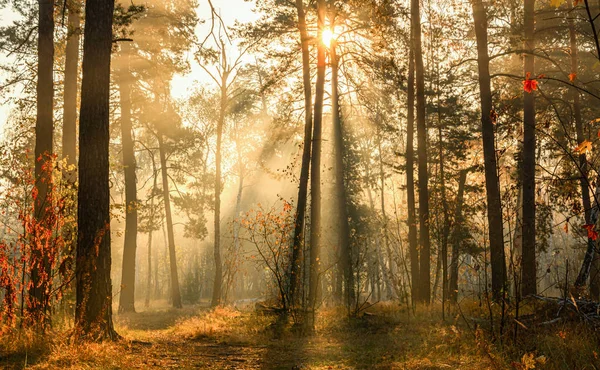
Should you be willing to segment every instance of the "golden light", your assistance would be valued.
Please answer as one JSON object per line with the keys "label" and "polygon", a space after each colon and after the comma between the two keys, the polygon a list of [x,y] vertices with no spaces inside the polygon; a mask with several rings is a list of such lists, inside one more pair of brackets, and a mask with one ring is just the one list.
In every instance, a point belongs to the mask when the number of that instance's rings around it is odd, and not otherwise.
{"label": "golden light", "polygon": [[322,38],[323,44],[329,48],[334,40],[335,40],[336,36],[334,31],[328,28],[323,31]]}

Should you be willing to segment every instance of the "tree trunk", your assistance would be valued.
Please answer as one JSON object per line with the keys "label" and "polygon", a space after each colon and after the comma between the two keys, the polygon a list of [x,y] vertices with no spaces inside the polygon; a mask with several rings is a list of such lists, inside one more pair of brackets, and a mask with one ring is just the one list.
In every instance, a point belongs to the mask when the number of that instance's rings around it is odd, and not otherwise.
{"label": "tree trunk", "polygon": [[76,331],[78,335],[99,339],[115,339],[119,336],[114,332],[112,317],[112,292],[110,272],[111,267],[110,222],[109,153],[109,129],[110,67],[112,43],[112,27],[114,0],[88,0],[86,5],[84,42],[83,73],[80,116],[80,132],[78,208],[78,234],[76,272],[76,312],[75,319]]}
{"label": "tree trunk", "polygon": [[380,190],[380,197],[382,216],[382,224],[381,224],[389,267],[388,276],[388,282],[390,285],[389,290],[391,294],[390,298],[397,299],[398,297],[397,273],[396,269],[397,265],[390,243],[388,231],[389,222],[385,208],[385,174],[383,164],[381,139],[381,131],[377,127],[378,162],[379,168],[379,177],[381,189]]}
{"label": "tree trunk", "polygon": [[81,6],[77,0],[70,0],[67,2],[68,16],[68,34],[65,53],[64,102],[63,125],[62,150],[62,157],[65,161],[66,169],[64,172],[65,180],[70,184],[74,184],[77,179],[76,162],[77,130],[77,115],[79,48],[79,41],[81,32],[80,27],[80,14]]}
{"label": "tree trunk", "polygon": [[489,236],[491,253],[492,285],[492,294],[496,300],[501,299],[506,282],[506,266],[504,250],[502,208],[496,160],[493,115],[493,111],[490,74],[489,69],[489,59],[487,35],[487,17],[485,8],[481,0],[473,0],[472,6],[475,30],[477,40],[478,62],[479,80],[481,107],[481,126],[484,155],[485,178],[486,182],[487,212]]}
{"label": "tree trunk", "polygon": [[135,312],[135,280],[138,218],[137,207],[136,163],[132,133],[131,106],[131,87],[132,77],[129,68],[130,48],[127,44],[123,44],[122,48],[124,63],[119,77],[121,120],[122,148],[125,188],[125,214],[126,220],[122,267],[122,274],[119,305],[119,313],[131,312]]}
{"label": "tree trunk", "polygon": [[[524,118],[523,129],[524,135],[523,139],[522,172],[523,200],[523,242],[522,265],[522,287],[521,292],[522,296],[536,294],[537,290],[536,277],[535,220],[535,149],[536,145],[535,130],[535,98],[534,91],[524,93]],[[526,52],[524,56],[524,69],[525,77],[535,78],[534,71],[534,58],[533,54],[535,46],[535,29],[534,12],[535,0],[524,0],[524,48]]]}
{"label": "tree trunk", "polygon": [[[37,103],[37,113],[35,131],[35,186],[38,192],[34,202],[34,215],[37,222],[42,228],[51,228],[48,210],[52,211],[52,190],[50,186],[52,178],[53,130],[53,109],[54,97],[53,74],[54,44],[53,40],[54,30],[54,6],[52,0],[39,0],[38,38]],[[49,241],[41,237],[33,243],[33,249],[31,255],[31,285],[29,289],[28,311],[31,316],[32,322],[41,324],[45,326],[49,323],[50,287],[51,283],[49,257],[43,247]]]}
{"label": "tree trunk", "polygon": [[306,29],[306,21],[303,0],[296,0],[296,6],[298,14],[298,26],[301,42],[303,73],[305,116],[304,138],[300,179],[294,229],[294,236],[291,253],[291,257],[290,270],[288,278],[289,284],[289,294],[290,306],[295,306],[297,303],[297,288],[301,264],[301,258],[304,224],[307,202],[312,140],[312,94],[309,45],[310,39]]}
{"label": "tree trunk", "polygon": [[407,98],[408,98],[407,127],[406,166],[407,199],[408,217],[407,216],[409,249],[411,269],[411,299],[413,305],[419,300],[419,255],[417,233],[415,195],[414,164],[414,151],[413,147],[414,137],[414,92],[415,88],[414,83],[414,54],[412,45],[410,49],[409,60],[408,85]]}
{"label": "tree trunk", "polygon": [[[220,108],[219,119],[217,125],[217,136],[215,160],[216,167],[214,189],[215,198],[214,207],[214,251],[215,273],[211,305],[213,307],[219,306],[221,302],[223,271],[220,247],[220,226],[221,182],[221,166],[222,156],[221,151],[223,131],[225,122],[225,117],[227,101],[227,87],[228,75],[226,66],[223,70],[221,85]],[[222,53],[225,53],[223,45]]]}
{"label": "tree trunk", "polygon": [[467,176],[470,169],[465,169],[460,172],[458,187],[458,191],[456,200],[456,204],[454,222],[453,233],[451,237],[452,246],[450,270],[449,293],[449,298],[452,303],[456,303],[458,295],[458,270],[459,264],[458,264],[460,253],[460,246],[461,240],[460,233],[463,226],[463,219],[462,208],[464,200],[464,190]]}
{"label": "tree trunk", "polygon": [[429,304],[431,288],[430,285],[430,254],[429,209],[428,174],[427,151],[427,134],[425,98],[424,72],[421,37],[421,30],[420,7],[419,0],[411,0],[411,12],[412,46],[414,51],[416,80],[416,98],[417,102],[416,106],[418,151],[418,179],[419,195],[420,253],[420,300],[424,303]]}
{"label": "tree trunk", "polygon": [[333,40],[330,53],[332,73],[332,112],[334,136],[335,148],[335,182],[338,207],[339,237],[339,249],[341,254],[340,259],[343,272],[344,293],[345,304],[349,310],[356,301],[354,283],[354,277],[352,267],[352,256],[350,246],[350,230],[347,207],[348,202],[344,176],[344,147],[343,130],[340,115],[338,83],[339,62],[336,50],[337,44]]}
{"label": "tree trunk", "polygon": [[[591,204],[586,153],[580,153],[579,158],[579,163],[581,174],[580,185],[582,196],[582,202],[585,214],[585,224],[591,224]],[[569,17],[568,22],[569,27],[571,58],[571,73],[574,77],[572,83],[578,86],[578,54],[577,37],[574,18]],[[586,140],[584,132],[581,113],[580,94],[576,88],[572,88],[573,112],[578,145]],[[598,258],[592,258],[592,263],[590,281],[590,294],[594,300],[598,300],[600,291],[598,281]],[[567,0],[567,6],[569,9],[573,8],[572,0]],[[596,244],[588,238],[588,246]],[[595,254],[593,249],[591,252]],[[587,279],[581,280],[585,282]]]}
{"label": "tree trunk", "polygon": [[[152,155],[153,183],[152,191],[151,195],[150,212],[149,228],[148,237],[148,248],[147,263],[148,267],[147,274],[147,287],[145,301],[145,308],[149,307],[152,287],[152,246],[154,226],[155,215],[154,200],[154,195],[157,188],[157,180],[158,178],[156,169],[156,165],[154,155]],[[158,270],[155,265],[155,270]],[[155,278],[156,280],[156,273]]]}
{"label": "tree trunk", "polygon": [[178,275],[173,224],[170,201],[170,195],[165,148],[162,134],[158,133],[158,138],[161,167],[162,177],[163,193],[168,241],[168,247],[170,266],[171,294],[173,308],[182,308],[180,289]]}
{"label": "tree trunk", "polygon": [[440,172],[440,187],[443,209],[443,215],[444,221],[442,233],[441,259],[442,271],[442,317],[445,318],[445,303],[447,299],[448,287],[448,268],[447,264],[448,254],[448,241],[450,230],[449,209],[446,195],[445,174],[445,169],[443,145],[443,136],[441,122],[441,114],[438,108],[438,126],[439,148]]}
{"label": "tree trunk", "polygon": [[317,0],[318,22],[317,47],[318,50],[317,63],[317,76],[316,93],[314,109],[314,117],[313,146],[311,162],[311,218],[310,241],[310,267],[308,301],[308,307],[312,312],[312,316],[307,322],[310,330],[314,329],[314,319],[318,296],[320,265],[321,209],[321,162],[322,128],[324,90],[326,63],[326,50],[322,38],[325,27],[326,9],[326,5],[324,0]]}

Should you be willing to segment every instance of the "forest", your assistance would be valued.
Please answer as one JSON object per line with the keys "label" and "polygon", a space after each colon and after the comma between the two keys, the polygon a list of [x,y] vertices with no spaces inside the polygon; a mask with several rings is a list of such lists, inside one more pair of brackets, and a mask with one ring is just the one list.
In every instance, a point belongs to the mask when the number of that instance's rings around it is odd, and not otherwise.
{"label": "forest", "polygon": [[0,0],[0,369],[600,369],[600,0]]}

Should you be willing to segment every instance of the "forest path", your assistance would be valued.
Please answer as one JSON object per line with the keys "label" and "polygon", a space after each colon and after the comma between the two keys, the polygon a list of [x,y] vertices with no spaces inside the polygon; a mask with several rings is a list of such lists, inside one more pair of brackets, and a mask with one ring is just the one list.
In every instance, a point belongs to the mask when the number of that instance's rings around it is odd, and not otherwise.
{"label": "forest path", "polygon": [[132,368],[213,369],[450,369],[454,368],[469,369],[497,368],[470,343],[465,342],[456,328],[450,324],[443,324],[436,318],[427,323],[375,315],[364,318],[349,325],[347,321],[340,319],[340,312],[333,312],[321,316],[325,326],[316,336],[302,337],[288,333],[278,336],[270,328],[275,318],[246,310],[239,310],[232,308],[220,308],[213,311],[202,305],[178,310],[172,309],[151,310],[129,315],[117,315],[115,319],[117,329],[126,339],[120,345],[128,358]]}
{"label": "forest path", "polygon": [[59,332],[34,354],[30,346],[28,353],[17,352],[3,358],[0,350],[0,368],[17,369],[219,369],[227,370],[282,369],[294,370],[307,369],[493,369],[511,368],[489,353],[489,347],[483,346],[471,330],[460,325],[458,317],[442,321],[439,312],[422,310],[415,318],[393,304],[382,304],[375,312],[356,319],[347,319],[344,309],[323,309],[319,312],[316,335],[302,336],[290,330],[273,330],[276,317],[255,312],[253,307],[221,307],[210,310],[206,305],[186,306],[182,309],[171,309],[166,302],[154,302],[152,308],[144,310],[143,303],[138,306],[138,313],[114,315],[115,329],[124,339],[116,342],[87,343],[72,343],[67,332]]}

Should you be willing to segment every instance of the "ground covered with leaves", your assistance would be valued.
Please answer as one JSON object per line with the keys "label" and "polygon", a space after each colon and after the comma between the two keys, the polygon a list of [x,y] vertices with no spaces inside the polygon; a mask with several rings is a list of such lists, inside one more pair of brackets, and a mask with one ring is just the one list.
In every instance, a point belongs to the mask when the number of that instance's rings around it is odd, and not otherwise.
{"label": "ground covered with leaves", "polygon": [[155,308],[135,314],[116,316],[116,327],[124,339],[115,343],[71,343],[67,332],[56,332],[43,338],[16,333],[2,337],[0,351],[0,367],[11,369],[151,369],[155,368],[212,369],[600,369],[598,337],[582,323],[566,322],[533,328],[520,324],[516,342],[513,333],[513,325],[507,323],[504,336],[492,335],[483,310],[479,316],[476,309],[465,308],[442,319],[439,308],[418,309],[416,315],[392,304],[382,304],[368,309],[368,314],[354,319],[345,319],[344,310],[324,308],[319,317],[316,334],[309,336],[299,335],[294,328],[277,325],[277,317],[252,310],[227,307],[210,310],[200,305],[179,310]]}

